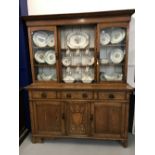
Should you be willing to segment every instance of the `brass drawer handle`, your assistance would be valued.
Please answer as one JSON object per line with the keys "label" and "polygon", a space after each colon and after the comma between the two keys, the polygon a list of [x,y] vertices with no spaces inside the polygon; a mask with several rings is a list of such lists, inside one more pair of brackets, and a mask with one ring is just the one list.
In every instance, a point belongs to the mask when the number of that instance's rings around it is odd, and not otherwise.
{"label": "brass drawer handle", "polygon": [[82,98],[88,98],[88,94],[83,93],[85,94],[81,95],[84,97]]}
{"label": "brass drawer handle", "polygon": [[66,94],[67,99],[68,98],[71,98],[71,94]]}
{"label": "brass drawer handle", "polygon": [[116,98],[115,97],[113,94],[109,94],[109,98],[112,99]]}
{"label": "brass drawer handle", "polygon": [[47,98],[47,93],[43,92],[41,95],[42,98]]}

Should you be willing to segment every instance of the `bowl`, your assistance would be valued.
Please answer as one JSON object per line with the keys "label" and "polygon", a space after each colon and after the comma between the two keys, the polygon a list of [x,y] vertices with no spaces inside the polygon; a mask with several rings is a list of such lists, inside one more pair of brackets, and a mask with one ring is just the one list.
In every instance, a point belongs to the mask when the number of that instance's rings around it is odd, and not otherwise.
{"label": "bowl", "polygon": [[109,59],[105,58],[101,59],[100,58],[100,63],[103,64],[108,64],[109,63]]}

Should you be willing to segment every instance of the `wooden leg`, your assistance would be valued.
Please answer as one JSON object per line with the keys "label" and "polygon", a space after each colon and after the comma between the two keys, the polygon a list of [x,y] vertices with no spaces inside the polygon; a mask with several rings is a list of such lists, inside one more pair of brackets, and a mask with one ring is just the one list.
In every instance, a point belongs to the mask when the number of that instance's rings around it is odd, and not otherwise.
{"label": "wooden leg", "polygon": [[42,143],[43,141],[43,139],[39,137],[32,137],[31,141],[33,142],[31,143]]}
{"label": "wooden leg", "polygon": [[121,142],[124,148],[126,148],[128,145],[128,140],[122,140]]}

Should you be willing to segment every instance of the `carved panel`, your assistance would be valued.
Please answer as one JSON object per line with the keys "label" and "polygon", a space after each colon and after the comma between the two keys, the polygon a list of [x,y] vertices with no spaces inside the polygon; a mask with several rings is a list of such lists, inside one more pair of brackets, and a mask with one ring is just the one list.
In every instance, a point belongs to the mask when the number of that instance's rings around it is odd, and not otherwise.
{"label": "carved panel", "polygon": [[86,102],[74,102],[72,103],[68,103],[68,134],[74,134],[72,135],[81,134],[87,134],[87,130],[88,120],[87,116],[88,114],[88,106]]}
{"label": "carved panel", "polygon": [[62,131],[62,121],[61,117],[62,111],[62,107],[61,103],[57,102],[53,102],[51,105],[51,102],[44,102],[43,104],[40,102],[36,102],[36,112],[37,128],[39,132],[50,132],[61,133]]}

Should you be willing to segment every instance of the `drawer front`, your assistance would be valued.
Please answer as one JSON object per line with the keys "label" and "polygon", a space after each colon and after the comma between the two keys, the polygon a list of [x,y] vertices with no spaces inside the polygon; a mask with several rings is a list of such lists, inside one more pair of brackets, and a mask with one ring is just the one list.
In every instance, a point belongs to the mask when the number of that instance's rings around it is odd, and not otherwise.
{"label": "drawer front", "polygon": [[93,92],[81,91],[66,91],[64,92],[60,92],[60,97],[64,99],[93,99]]}
{"label": "drawer front", "polygon": [[37,99],[52,99],[56,98],[57,94],[56,96],[56,91],[32,91],[32,98]]}
{"label": "drawer front", "polygon": [[126,93],[124,92],[99,92],[98,94],[98,98],[101,99],[111,99],[109,100],[116,99],[121,99],[119,100],[124,99],[126,99]]}

